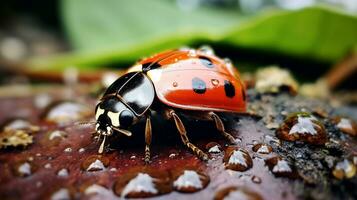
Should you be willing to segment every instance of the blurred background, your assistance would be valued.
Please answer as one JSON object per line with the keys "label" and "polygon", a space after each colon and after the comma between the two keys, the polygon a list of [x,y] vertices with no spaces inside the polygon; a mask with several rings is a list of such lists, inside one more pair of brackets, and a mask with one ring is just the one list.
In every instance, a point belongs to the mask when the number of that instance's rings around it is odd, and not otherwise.
{"label": "blurred background", "polygon": [[[230,58],[241,73],[249,87],[257,87],[256,83],[267,77],[281,82],[268,84],[287,85],[303,95],[322,98],[333,98],[337,96],[345,103],[353,104],[357,102],[356,84],[357,58],[357,0],[179,0],[135,0],[131,1],[109,0],[76,0],[38,1],[4,0],[0,9],[0,81],[1,85],[0,96],[21,95],[25,90],[13,89],[14,85],[35,87],[39,85],[54,84],[92,83],[101,82],[105,87],[138,59],[170,48],[211,46],[218,56]],[[261,92],[272,92],[264,85]],[[293,79],[293,85],[286,79]]]}

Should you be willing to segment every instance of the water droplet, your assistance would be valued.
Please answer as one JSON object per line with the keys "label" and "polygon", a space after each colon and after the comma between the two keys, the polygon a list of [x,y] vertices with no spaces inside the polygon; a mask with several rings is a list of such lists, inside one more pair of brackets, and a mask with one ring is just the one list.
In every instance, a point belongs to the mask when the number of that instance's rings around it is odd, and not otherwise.
{"label": "water droplet", "polygon": [[114,185],[113,189],[115,193],[123,198],[140,198],[156,196],[162,194],[168,193],[172,191],[172,186],[170,176],[167,171],[160,171],[156,169],[149,168],[145,168],[143,172],[141,169],[135,169],[135,168],[130,171],[124,174],[118,178]]}
{"label": "water droplet", "polygon": [[62,169],[57,172],[57,176],[62,177],[64,178],[69,176],[69,171],[66,169],[64,168]]}
{"label": "water droplet", "polygon": [[94,155],[89,157],[83,161],[81,166],[82,170],[87,171],[97,171],[104,170],[107,166],[108,168],[109,163],[109,159],[105,157],[101,156]]}
{"label": "water droplet", "polygon": [[61,124],[80,120],[87,116],[88,116],[93,113],[92,112],[89,108],[81,104],[74,102],[65,101],[63,102],[57,103],[53,105],[51,105],[46,109],[47,111],[45,117],[46,120],[52,122],[59,124]]}
{"label": "water droplet", "polygon": [[62,188],[58,190],[53,193],[51,197],[51,200],[67,200],[72,199],[71,196],[70,191],[66,188]]}
{"label": "water droplet", "polygon": [[190,49],[188,53],[188,56],[191,57],[197,57],[197,53],[195,49]]}
{"label": "water droplet", "polygon": [[176,155],[175,153],[171,153],[169,156],[169,158],[173,158],[177,156]]}
{"label": "water droplet", "polygon": [[189,193],[196,192],[206,187],[210,181],[209,177],[201,172],[197,172],[194,170],[183,170],[183,171],[174,175],[174,180],[173,185],[175,190],[180,192]]}
{"label": "water droplet", "polygon": [[296,171],[291,167],[287,161],[279,157],[273,157],[266,160],[265,161],[266,164],[274,175],[280,177],[280,176],[285,177],[295,178],[297,175]]}
{"label": "water droplet", "polygon": [[346,159],[345,159],[342,161],[337,163],[332,173],[333,174],[335,178],[340,179],[348,178],[347,179],[354,177],[356,173],[356,167],[353,163]]}
{"label": "water droplet", "polygon": [[221,153],[221,149],[222,149],[220,145],[218,143],[214,142],[211,142],[206,145],[206,149],[207,149],[209,153]]}
{"label": "water droplet", "polygon": [[45,93],[43,93],[36,95],[34,98],[34,104],[36,108],[42,109],[46,107],[51,103],[52,99],[50,95]]}
{"label": "water droplet", "polygon": [[227,187],[220,190],[215,194],[214,200],[263,200],[263,199],[260,194],[256,192],[243,187],[229,186],[231,187]]}
{"label": "water droplet", "polygon": [[178,83],[177,82],[173,82],[173,85],[172,83],[173,87],[177,87],[178,85]]}
{"label": "water droplet", "polygon": [[226,150],[226,151],[225,155],[223,159],[225,163],[225,167],[228,169],[234,170],[237,171],[245,171],[252,167],[253,163],[253,162],[248,152],[243,149],[235,147],[228,147]]}
{"label": "water droplet", "polygon": [[272,145],[279,146],[281,145],[281,141],[277,138],[274,136],[269,135],[265,135],[264,140],[265,142]]}
{"label": "water droplet", "polygon": [[70,147],[68,147],[64,149],[64,152],[68,153],[72,152],[72,148]]}
{"label": "water droplet", "polygon": [[337,127],[338,128],[343,132],[352,136],[357,136],[357,124],[351,120],[347,118],[339,118],[340,117],[333,119],[333,120]]}
{"label": "water droplet", "polygon": [[33,169],[34,170],[32,165],[28,162],[22,162],[24,163],[19,163],[15,165],[15,169],[16,169],[15,173],[17,176],[24,177],[29,176],[33,173]]}
{"label": "water droplet", "polygon": [[49,169],[53,166],[49,163],[48,163],[44,165],[44,168]]}
{"label": "water droplet", "polygon": [[202,53],[208,55],[214,55],[215,54],[213,49],[209,46],[208,45],[205,45],[201,46],[198,50]]}
{"label": "water droplet", "polygon": [[251,179],[253,183],[259,184],[263,181],[262,180],[260,177],[253,175]]}
{"label": "water droplet", "polygon": [[80,153],[83,153],[85,150],[85,148],[81,148],[77,151]]}
{"label": "water droplet", "polygon": [[296,113],[289,116],[287,118],[282,124],[277,131],[277,136],[281,139],[289,141],[301,141],[313,144],[323,144],[327,141],[326,131],[324,125],[311,115],[308,113],[302,112],[300,113]]}
{"label": "water droplet", "polygon": [[4,129],[21,130],[32,131],[34,132],[39,131],[39,127],[37,126],[32,125],[30,122],[23,119],[15,119],[8,122],[4,125]]}
{"label": "water droplet", "polygon": [[63,139],[63,138],[67,137],[67,133],[63,131],[57,130],[50,132],[48,136],[49,138],[49,140],[59,139]]}
{"label": "water droplet", "polygon": [[89,186],[84,190],[84,194],[87,195],[95,194],[100,195],[106,195],[110,196],[108,195],[112,192],[111,191],[104,187],[100,185],[96,184],[93,184]]}
{"label": "water droplet", "polygon": [[211,82],[213,86],[218,86],[219,84],[219,80],[217,79],[211,79]]}
{"label": "water droplet", "polygon": [[260,143],[255,145],[254,145],[252,149],[255,152],[262,154],[268,154],[272,152],[272,147],[269,145]]}
{"label": "water droplet", "polygon": [[133,155],[129,158],[132,160],[136,159],[136,157],[137,156]]}

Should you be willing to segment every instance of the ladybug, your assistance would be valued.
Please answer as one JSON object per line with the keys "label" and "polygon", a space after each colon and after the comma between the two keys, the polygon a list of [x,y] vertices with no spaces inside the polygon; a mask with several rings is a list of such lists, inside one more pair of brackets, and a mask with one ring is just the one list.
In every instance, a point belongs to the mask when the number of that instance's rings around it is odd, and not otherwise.
{"label": "ladybug", "polygon": [[152,138],[151,115],[152,111],[162,115],[166,119],[174,122],[180,135],[182,142],[200,158],[204,160],[208,159],[208,155],[190,142],[184,125],[179,116],[183,114],[205,120],[210,120],[214,122],[217,129],[220,133],[232,143],[235,143],[235,138],[225,131],[224,125],[217,113],[224,112],[242,113],[246,111],[246,106],[245,87],[233,65],[227,60],[221,59],[214,55],[213,51],[206,49],[185,49],[165,51],[148,58],[143,59],[130,68],[127,73],[120,77],[109,86],[95,109],[96,127],[96,133],[103,139],[99,148],[99,153],[103,153],[106,138],[114,134],[123,134],[127,136],[131,136],[130,127],[135,124],[142,118],[146,118],[145,135],[145,161],[149,163],[150,157],[150,146]]}

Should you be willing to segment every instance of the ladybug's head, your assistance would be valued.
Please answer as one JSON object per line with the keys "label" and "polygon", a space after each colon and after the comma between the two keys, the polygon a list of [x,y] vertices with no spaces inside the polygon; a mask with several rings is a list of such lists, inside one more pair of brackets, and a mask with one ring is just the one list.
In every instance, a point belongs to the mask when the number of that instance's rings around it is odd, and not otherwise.
{"label": "ladybug's head", "polygon": [[138,117],[133,113],[129,107],[125,104],[116,96],[112,96],[104,99],[97,105],[95,113],[96,121],[97,119],[96,126],[96,131],[99,135],[104,136],[110,136],[116,132],[123,134],[127,136],[131,136],[132,134],[129,130],[128,132],[129,127],[138,121]]}
{"label": "ladybug's head", "polygon": [[96,125],[96,131],[99,135],[104,137],[102,144],[99,150],[100,154],[102,152],[106,137],[112,135],[117,132],[131,137],[132,133],[128,129],[134,124],[138,122],[141,117],[145,116],[154,100],[155,92],[153,84],[149,78],[144,73],[138,72],[132,72],[124,75],[116,80],[106,91],[102,99],[98,104],[96,108],[95,114],[97,122]]}

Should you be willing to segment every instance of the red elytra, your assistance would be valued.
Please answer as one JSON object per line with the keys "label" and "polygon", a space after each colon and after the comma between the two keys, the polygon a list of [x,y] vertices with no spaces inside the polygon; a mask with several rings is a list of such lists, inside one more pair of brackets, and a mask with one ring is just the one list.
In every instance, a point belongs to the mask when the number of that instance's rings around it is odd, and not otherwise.
{"label": "red elytra", "polygon": [[232,64],[228,61],[223,60],[214,55],[211,55],[199,50],[173,50],[157,54],[149,58],[144,59],[128,70],[129,72],[136,71],[145,71],[152,81],[154,85],[157,97],[162,103],[175,108],[190,110],[229,112],[246,112],[245,87],[240,79],[239,74]]}

